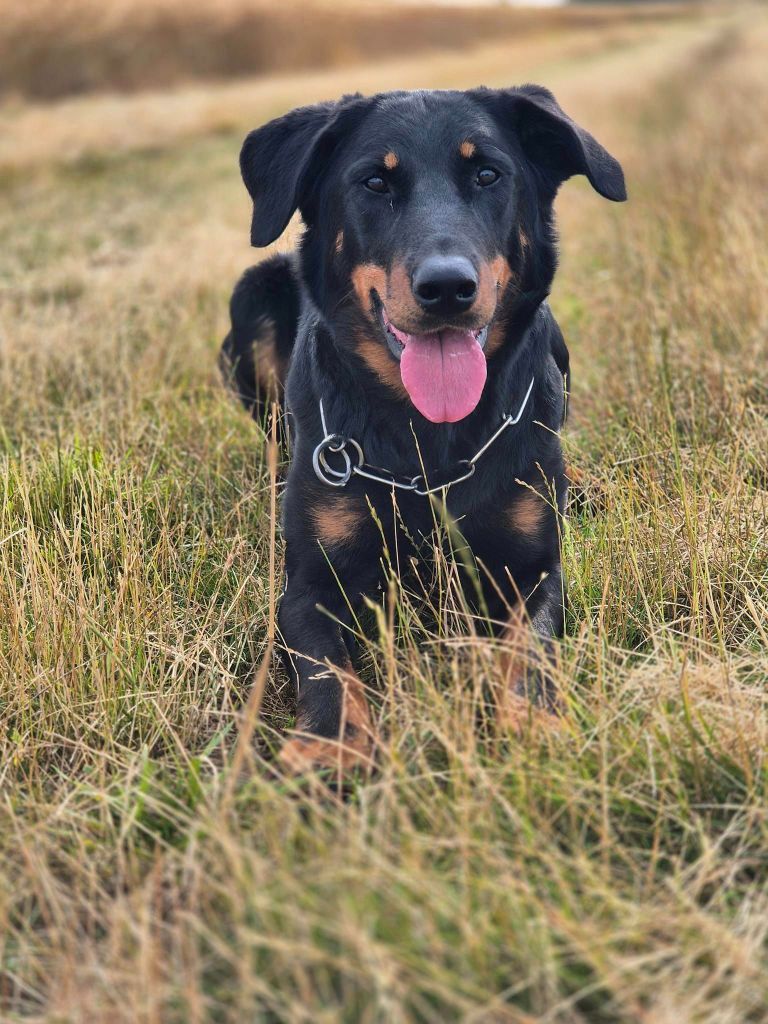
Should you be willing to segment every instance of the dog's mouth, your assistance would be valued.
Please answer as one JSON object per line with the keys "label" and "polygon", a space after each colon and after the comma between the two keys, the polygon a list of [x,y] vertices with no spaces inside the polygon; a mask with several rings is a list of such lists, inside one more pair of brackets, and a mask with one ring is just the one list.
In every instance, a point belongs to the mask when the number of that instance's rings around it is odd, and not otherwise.
{"label": "dog's mouth", "polygon": [[487,365],[483,350],[488,336],[488,325],[476,330],[469,330],[452,327],[426,333],[412,334],[401,330],[392,323],[383,304],[377,310],[390,352],[399,361],[402,381],[414,405],[425,418],[435,423],[456,422],[468,416],[478,404],[486,381]]}

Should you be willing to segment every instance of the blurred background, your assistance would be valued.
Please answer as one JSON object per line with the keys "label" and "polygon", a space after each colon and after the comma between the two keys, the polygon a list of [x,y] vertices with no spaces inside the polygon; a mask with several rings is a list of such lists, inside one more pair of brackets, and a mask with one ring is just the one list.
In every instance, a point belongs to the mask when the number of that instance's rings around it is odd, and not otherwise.
{"label": "blurred background", "polygon": [[[545,0],[526,5],[501,2],[377,3],[372,0],[186,0],[10,0],[0,20],[0,175],[18,187],[20,174],[26,183],[29,214],[54,181],[71,192],[76,183],[90,187],[92,205],[101,191],[108,212],[91,207],[78,213],[78,222],[108,216],[111,224],[131,222],[122,244],[113,230],[93,246],[103,263],[120,248],[121,260],[154,272],[147,233],[161,224],[149,207],[186,191],[185,210],[201,241],[207,219],[211,246],[221,241],[227,226],[239,226],[234,261],[218,251],[228,274],[247,262],[247,199],[237,176],[237,153],[242,136],[253,127],[293,106],[354,91],[373,92],[392,88],[502,86],[533,79],[560,90],[560,98],[573,104],[570,112],[600,127],[602,110],[615,109],[620,96],[641,91],[668,68],[684,67],[691,48],[721,31],[734,8],[705,2],[563,3]],[[38,253],[20,266],[28,283],[37,269],[70,279],[81,275],[86,266],[65,267],[76,255],[71,224],[54,268],[46,258],[38,226]],[[72,217],[72,196],[59,195],[57,210],[47,209],[47,238]],[[606,144],[617,138],[622,119],[611,116]],[[17,247],[19,220],[10,220],[11,249]],[[185,173],[195,166],[199,191],[192,189]],[[134,184],[142,196],[125,194]]]}
{"label": "blurred background", "polygon": [[690,16],[696,5],[689,3],[582,3],[563,0],[535,0],[527,4],[471,0],[438,3],[378,2],[369,0],[192,0],[186,4],[176,0],[32,0],[26,3],[13,0],[0,22],[0,93],[38,100],[108,90],[127,91],[178,86],[182,84],[341,66],[443,51],[462,51],[472,45],[504,39],[533,42],[542,36],[601,31],[621,34],[640,25]]}

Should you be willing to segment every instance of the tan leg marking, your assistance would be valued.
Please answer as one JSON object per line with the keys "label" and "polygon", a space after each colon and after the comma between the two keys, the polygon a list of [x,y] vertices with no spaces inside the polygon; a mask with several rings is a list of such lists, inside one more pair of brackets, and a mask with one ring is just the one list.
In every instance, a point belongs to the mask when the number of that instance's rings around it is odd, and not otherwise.
{"label": "tan leg marking", "polygon": [[[283,767],[292,774],[299,774],[322,768],[333,769],[343,774],[360,767],[372,768],[375,742],[375,732],[366,700],[363,684],[351,668],[347,667],[340,679],[344,692],[342,704],[342,726],[344,738],[337,741],[305,735],[294,736],[285,743],[279,755],[279,759]],[[302,723],[297,721],[297,731],[302,732]]]}
{"label": "tan leg marking", "polygon": [[521,495],[516,498],[506,511],[505,516],[507,524],[514,532],[523,534],[528,537],[533,537],[538,533],[546,516],[547,508],[546,500],[538,494],[526,489]]}
{"label": "tan leg marking", "polygon": [[520,737],[526,733],[559,732],[564,724],[562,717],[535,704],[525,696],[526,676],[532,661],[532,651],[535,640],[530,624],[526,621],[523,608],[516,608],[502,637],[505,647],[501,655],[502,682],[497,704],[497,721],[500,727]]}
{"label": "tan leg marking", "polygon": [[276,346],[275,329],[273,324],[267,322],[262,329],[262,333],[253,341],[253,358],[256,389],[265,400],[277,400],[282,392],[286,370],[285,361],[278,356]]}
{"label": "tan leg marking", "polygon": [[354,539],[355,533],[365,519],[368,511],[362,504],[361,500],[341,495],[333,495],[325,498],[322,503],[312,509],[311,514],[317,537],[324,546],[335,547]]}

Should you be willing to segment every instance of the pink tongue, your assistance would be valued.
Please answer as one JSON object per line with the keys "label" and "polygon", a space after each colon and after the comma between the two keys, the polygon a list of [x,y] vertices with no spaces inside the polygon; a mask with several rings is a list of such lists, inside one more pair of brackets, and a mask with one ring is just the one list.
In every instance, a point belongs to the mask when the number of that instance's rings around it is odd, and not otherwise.
{"label": "pink tongue", "polygon": [[400,362],[402,381],[413,403],[426,419],[436,423],[459,421],[471,413],[480,400],[487,373],[486,361],[481,348],[473,334],[467,331],[448,330],[432,335],[409,335]]}

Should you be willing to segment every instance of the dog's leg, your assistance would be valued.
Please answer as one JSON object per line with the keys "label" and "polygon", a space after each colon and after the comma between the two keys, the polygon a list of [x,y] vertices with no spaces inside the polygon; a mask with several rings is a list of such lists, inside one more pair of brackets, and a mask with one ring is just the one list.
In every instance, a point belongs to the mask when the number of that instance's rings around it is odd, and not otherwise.
{"label": "dog's leg", "polygon": [[285,649],[285,660],[297,688],[296,735],[285,744],[280,755],[281,762],[291,771],[300,771],[317,767],[327,767],[345,771],[355,766],[370,764],[373,747],[373,728],[362,683],[352,667],[350,653],[342,632],[350,624],[351,614],[332,590],[310,587],[301,576],[295,580],[291,577],[280,607],[279,626]]}
{"label": "dog's leg", "polygon": [[552,727],[559,724],[560,703],[553,674],[557,664],[558,644],[564,630],[564,596],[559,564],[539,581],[531,595],[514,606],[501,635],[504,645],[501,660],[502,680],[498,698],[498,716],[501,725],[520,734],[530,723]]}
{"label": "dog's leg", "polygon": [[363,685],[352,666],[348,631],[366,593],[372,593],[378,580],[381,543],[364,501],[344,496],[324,497],[314,508],[298,502],[295,494],[287,495],[285,520],[287,581],[279,612],[279,628],[285,651],[285,660],[297,688],[296,736],[287,742],[281,753],[281,762],[293,772],[323,766],[343,772],[357,765],[371,766],[374,734]]}
{"label": "dog's leg", "polygon": [[565,478],[559,472],[558,505],[554,507],[548,493],[531,485],[520,487],[506,507],[481,517],[468,518],[463,533],[476,560],[487,613],[496,633],[503,642],[501,691],[498,695],[499,716],[503,724],[519,730],[531,717],[556,724],[559,705],[553,676],[558,650],[558,639],[563,635],[565,598],[561,571],[557,522],[565,495]]}
{"label": "dog's leg", "polygon": [[254,417],[261,422],[272,401],[282,401],[283,390],[297,329],[300,305],[300,290],[297,270],[291,257],[277,255],[247,270],[235,287],[230,302],[231,330],[223,342],[219,363],[225,382]]}

